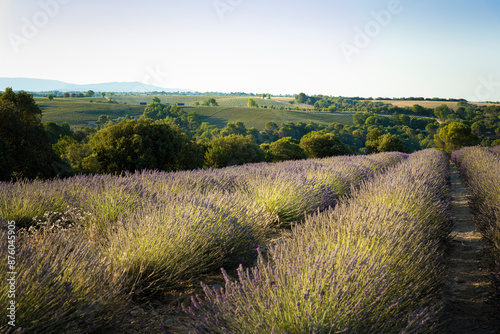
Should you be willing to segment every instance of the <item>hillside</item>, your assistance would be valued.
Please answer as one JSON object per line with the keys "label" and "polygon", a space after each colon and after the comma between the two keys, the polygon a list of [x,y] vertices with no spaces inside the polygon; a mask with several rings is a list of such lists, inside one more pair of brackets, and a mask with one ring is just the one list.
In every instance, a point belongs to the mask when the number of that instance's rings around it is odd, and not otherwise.
{"label": "hillside", "polygon": [[[162,103],[186,103],[185,111],[194,111],[199,114],[204,122],[208,122],[221,128],[229,122],[241,121],[249,128],[254,127],[262,131],[267,120],[278,123],[297,122],[326,124],[339,123],[346,125],[353,125],[352,115],[308,112],[292,110],[278,110],[281,106],[292,106],[278,100],[256,100],[258,104],[269,106],[268,108],[249,108],[245,106],[249,98],[237,97],[218,98],[219,107],[196,107],[192,106],[194,102],[200,102],[206,99],[206,96],[170,96],[161,98]],[[108,103],[102,97],[86,98],[57,98],[51,101],[46,98],[35,97],[43,113],[43,122],[50,121],[58,123],[67,122],[73,127],[92,126],[100,115],[112,116],[112,118],[123,117],[127,115],[138,117],[143,114],[145,107],[138,104],[142,102],[150,104],[153,96],[118,96],[114,98],[119,103]],[[276,109],[270,109],[273,105]]]}

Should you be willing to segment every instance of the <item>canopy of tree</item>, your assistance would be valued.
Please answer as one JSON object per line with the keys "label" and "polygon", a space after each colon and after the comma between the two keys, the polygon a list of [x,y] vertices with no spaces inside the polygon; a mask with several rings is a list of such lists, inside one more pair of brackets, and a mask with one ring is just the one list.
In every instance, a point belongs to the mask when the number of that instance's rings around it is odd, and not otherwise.
{"label": "canopy of tree", "polygon": [[91,139],[89,143],[92,148],[92,154],[98,162],[99,168],[98,172],[105,173],[120,173],[123,171],[132,171],[146,169],[157,169],[169,171],[180,169],[182,157],[181,153],[186,147],[186,145],[189,140],[181,130],[176,126],[164,121],[155,121],[151,119],[142,119],[138,120],[123,121],[117,124],[113,124],[97,132]]}
{"label": "canopy of tree", "polygon": [[309,158],[322,158],[332,156],[341,155],[345,155],[351,153],[348,147],[340,141],[340,139],[334,135],[330,133],[316,132],[311,132],[303,137],[300,142],[300,146],[305,152]]}
{"label": "canopy of tree", "polygon": [[7,88],[4,93],[0,93],[0,138],[2,142],[0,151],[2,155],[12,163],[12,167],[7,169],[3,166],[2,179],[19,178],[48,178],[56,175],[58,170],[54,170],[54,164],[59,164],[58,158],[52,150],[50,140],[48,135],[45,131],[41,122],[42,112],[34,100],[32,95],[25,92],[14,93],[11,88]]}
{"label": "canopy of tree", "polygon": [[266,160],[270,162],[275,162],[289,160],[297,160],[306,159],[307,155],[303,149],[299,145],[298,141],[289,137],[284,137],[270,144],[262,144],[261,147],[266,153]]}
{"label": "canopy of tree", "polygon": [[438,134],[434,138],[435,143],[437,147],[441,149],[450,154],[456,150],[466,146],[472,146],[476,144],[478,139],[472,132],[470,126],[465,124],[456,122],[452,122],[439,130]]}
{"label": "canopy of tree", "polygon": [[230,136],[217,138],[213,139],[205,155],[205,167],[212,168],[219,168],[234,165],[238,165],[246,163],[259,162],[264,161],[265,155],[263,151],[255,141],[253,136],[229,135]]}

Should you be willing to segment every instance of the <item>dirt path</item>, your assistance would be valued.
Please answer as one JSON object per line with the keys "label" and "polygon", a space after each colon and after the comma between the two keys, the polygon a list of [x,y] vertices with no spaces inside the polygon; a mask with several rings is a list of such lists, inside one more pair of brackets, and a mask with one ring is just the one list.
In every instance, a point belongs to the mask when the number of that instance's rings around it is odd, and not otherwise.
{"label": "dirt path", "polygon": [[489,333],[500,333],[500,328],[493,318],[494,310],[489,303],[490,289],[488,267],[484,253],[484,246],[481,240],[481,235],[476,229],[472,214],[469,209],[467,193],[456,168],[452,163],[451,178],[452,206],[454,223],[455,223],[452,235],[452,239],[448,246],[447,271],[447,277],[445,289],[445,308],[441,323],[442,327],[438,333],[472,333],[476,334]]}

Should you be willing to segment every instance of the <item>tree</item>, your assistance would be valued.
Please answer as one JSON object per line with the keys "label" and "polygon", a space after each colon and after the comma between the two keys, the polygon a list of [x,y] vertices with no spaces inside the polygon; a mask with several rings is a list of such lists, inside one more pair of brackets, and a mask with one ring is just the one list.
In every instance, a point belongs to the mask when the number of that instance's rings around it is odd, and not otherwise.
{"label": "tree", "polygon": [[13,171],[14,161],[11,156],[9,147],[7,143],[0,137],[0,181],[10,181],[11,177]]}
{"label": "tree", "polygon": [[64,98],[69,98],[70,96],[70,94],[66,92],[63,94]]}
{"label": "tree", "polygon": [[377,143],[376,152],[398,152],[409,153],[411,152],[397,136],[392,134],[384,134],[378,138]]}
{"label": "tree", "polygon": [[224,129],[221,130],[221,135],[223,136],[227,136],[232,134],[241,135],[247,135],[247,130],[243,122],[239,121],[237,122],[229,122]]}
{"label": "tree", "polygon": [[436,123],[431,123],[427,125],[426,126],[425,128],[428,133],[433,135],[436,134],[439,129],[439,125],[436,121]]}
{"label": "tree", "polygon": [[263,151],[256,143],[252,136],[230,135],[231,136],[217,138],[213,139],[205,155],[205,162],[204,167],[211,168],[219,168],[234,165],[240,165],[246,163],[260,162],[264,161],[265,155]]}
{"label": "tree", "polygon": [[309,158],[322,158],[331,156],[342,155],[346,155],[351,153],[348,147],[340,141],[340,139],[334,135],[330,133],[325,134],[325,133],[319,131],[313,131],[302,138],[300,142],[300,147],[302,147]]}
{"label": "tree", "polygon": [[211,99],[207,99],[202,102],[202,105],[205,106],[218,106],[218,104],[214,98],[209,98]]}
{"label": "tree", "polygon": [[48,94],[47,97],[51,102],[54,98],[54,95],[52,94]]}
{"label": "tree", "polygon": [[161,100],[157,97],[155,96],[152,100],[152,103],[159,103],[157,104],[161,103]]}
{"label": "tree", "polygon": [[249,98],[248,101],[247,106],[250,107],[255,107],[257,108],[258,106],[255,100],[251,98]]}
{"label": "tree", "polygon": [[105,92],[101,92],[102,97],[104,98],[106,95],[106,93]]}
{"label": "tree", "polygon": [[155,121],[151,119],[140,119],[138,120],[123,121],[116,124],[110,125],[96,133],[89,142],[92,148],[92,154],[99,164],[99,170],[93,172],[117,174],[126,171],[134,172],[135,170],[150,169],[156,169],[170,171],[179,169],[178,166],[181,150],[185,148],[186,142],[190,139],[176,126],[164,121]]}
{"label": "tree", "polygon": [[304,93],[302,92],[297,95],[295,95],[295,99],[297,103],[302,104],[302,103],[306,103],[307,99],[308,101],[309,96],[308,96]]}
{"label": "tree", "polygon": [[270,144],[267,144],[267,147],[265,146],[267,152],[266,152],[270,162],[275,162],[289,160],[297,160],[306,159],[307,155],[303,149],[303,148],[299,146],[299,141],[295,140],[290,137],[284,137]]}
{"label": "tree", "polygon": [[472,123],[471,129],[474,134],[478,136],[480,136],[484,134],[486,132],[487,128],[484,123],[485,122],[479,121]]}
{"label": "tree", "polygon": [[453,113],[453,112],[448,106],[443,104],[443,105],[440,106],[435,108],[435,112],[434,112],[436,116],[440,121],[444,121],[447,119],[448,115]]}
{"label": "tree", "polygon": [[49,138],[42,125],[41,120],[42,113],[35,101],[32,94],[24,92],[14,93],[11,88],[7,88],[4,93],[0,93],[0,137],[8,146],[11,158],[13,162],[12,175],[15,178],[27,178],[31,179],[39,177],[44,178],[55,176],[52,166],[52,162],[57,162],[57,157],[52,149]]}
{"label": "tree", "polygon": [[95,94],[96,93],[92,90],[88,90],[85,95],[85,97],[93,97]]}
{"label": "tree", "polygon": [[434,137],[434,141],[437,147],[449,154],[463,147],[476,145],[479,139],[472,133],[471,129],[468,125],[461,123],[453,122],[440,129],[438,133]]}
{"label": "tree", "polygon": [[102,125],[106,124],[108,121],[108,119],[106,115],[100,115],[98,118],[96,123]]}
{"label": "tree", "polygon": [[73,133],[68,123],[64,122],[61,126],[53,122],[45,122],[43,125],[45,131],[49,136],[51,144],[55,144],[59,139],[61,137],[68,136],[72,136]]}

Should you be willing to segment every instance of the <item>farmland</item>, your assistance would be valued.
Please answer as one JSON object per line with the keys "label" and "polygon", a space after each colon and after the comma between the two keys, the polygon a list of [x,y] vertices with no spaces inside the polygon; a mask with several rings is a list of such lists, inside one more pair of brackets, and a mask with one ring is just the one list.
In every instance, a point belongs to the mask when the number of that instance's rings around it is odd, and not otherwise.
{"label": "farmland", "polygon": [[[417,104],[425,108],[436,108],[442,105],[447,105],[451,109],[456,110],[457,106],[458,106],[458,102],[441,101],[417,100],[373,100],[373,102],[389,103],[396,106],[401,107],[411,107],[416,104]],[[494,103],[473,103],[480,106],[484,106],[499,105]]]}
{"label": "farmland", "polygon": [[[301,111],[279,110],[280,107],[292,108],[290,104],[279,101],[263,99],[257,100],[258,105],[273,106],[277,109],[265,108],[247,108],[248,97],[242,98],[227,97],[223,98],[216,97],[219,105],[218,107],[195,107],[191,105],[195,102],[201,102],[207,98],[206,96],[170,96],[161,98],[162,103],[185,103],[187,112],[194,111],[200,115],[202,120],[222,128],[229,122],[241,121],[249,128],[254,127],[262,131],[267,120],[278,123],[299,122],[314,122],[326,125],[336,122],[347,125],[352,125],[352,115],[341,115],[326,113],[308,113]],[[142,102],[151,103],[152,96],[118,96],[114,99],[119,103],[107,103],[102,97],[86,98],[58,98],[50,101],[46,98],[34,98],[43,112],[43,122],[50,121],[58,123],[68,122],[72,127],[93,126],[100,115],[110,116],[113,118],[124,117],[128,114],[133,117],[139,117],[143,114],[145,107],[138,104]]]}
{"label": "farmland", "polygon": [[[7,224],[14,225],[17,232],[18,312],[17,324],[30,331],[57,332],[86,332],[91,328],[115,328],[119,333],[134,329],[148,333],[159,333],[161,328],[178,333],[196,332],[225,333],[299,333],[340,331],[352,333],[422,333],[436,331],[441,325],[442,313],[447,307],[442,288],[445,278],[445,249],[452,227],[449,179],[449,158],[439,150],[429,149],[410,154],[383,153],[366,156],[346,156],[275,163],[262,163],[215,169],[172,173],[145,171],[114,176],[108,175],[79,176],[61,180],[0,183],[0,215],[2,223],[1,252],[7,251]],[[470,185],[485,179],[481,173],[466,167],[466,157],[477,151],[465,149],[454,156]],[[485,148],[482,153],[487,166],[499,163],[496,153]],[[498,230],[482,227],[489,240],[498,240]],[[488,200],[489,206],[474,211],[489,216],[496,204]],[[8,301],[4,284],[0,304],[5,306]],[[3,276],[7,272],[6,263],[2,263]],[[485,190],[499,188],[486,186]]]}

